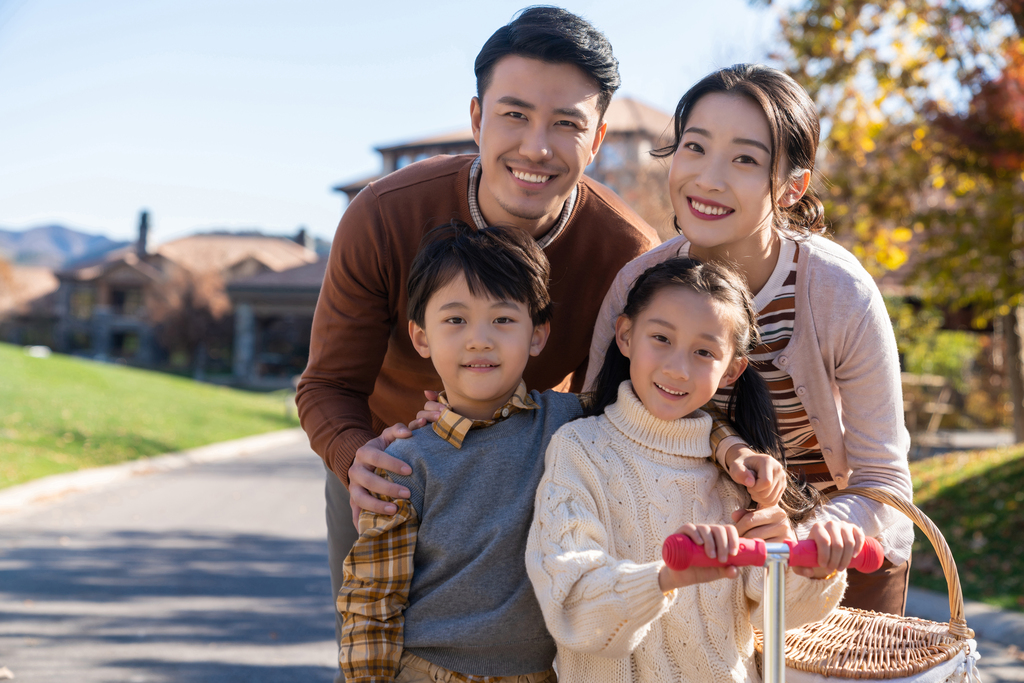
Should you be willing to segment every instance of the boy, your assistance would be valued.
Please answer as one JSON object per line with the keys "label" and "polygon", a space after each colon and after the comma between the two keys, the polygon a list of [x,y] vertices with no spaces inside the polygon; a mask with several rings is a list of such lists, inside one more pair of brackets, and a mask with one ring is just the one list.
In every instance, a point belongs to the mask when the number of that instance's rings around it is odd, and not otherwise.
{"label": "boy", "polygon": [[343,618],[340,661],[347,683],[390,681],[408,682],[441,680],[543,683],[556,681],[551,665],[556,651],[525,570],[525,547],[533,512],[535,489],[544,471],[544,453],[551,435],[563,424],[582,415],[579,400],[574,394],[528,392],[521,378],[530,357],[539,355],[547,340],[552,306],[547,289],[549,266],[543,251],[526,232],[513,228],[473,228],[453,222],[428,233],[412,265],[408,281],[409,334],[416,352],[431,360],[443,384],[442,402],[447,408],[435,424],[391,445],[387,452],[411,465],[412,475],[389,475],[412,492],[409,500],[395,499],[399,511],[393,516],[363,511],[359,520],[360,537],[345,562],[345,581],[336,601]]}

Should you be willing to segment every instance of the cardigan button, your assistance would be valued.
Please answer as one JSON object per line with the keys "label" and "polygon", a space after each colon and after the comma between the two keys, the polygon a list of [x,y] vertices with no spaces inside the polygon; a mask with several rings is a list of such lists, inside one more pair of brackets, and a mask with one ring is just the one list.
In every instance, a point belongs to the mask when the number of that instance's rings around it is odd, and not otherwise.
{"label": "cardigan button", "polygon": [[788,364],[788,357],[786,356],[781,356],[779,359],[779,363],[784,366]]}
{"label": "cardigan button", "polygon": [[820,422],[820,420],[816,417],[811,417],[810,420],[812,426],[817,426]]}
{"label": "cardigan button", "polygon": [[825,448],[824,450],[823,448],[823,455],[827,456],[831,456],[833,451],[829,448]]}
{"label": "cardigan button", "polygon": [[796,391],[799,396],[804,396],[806,393],[806,388],[803,386],[799,386]]}

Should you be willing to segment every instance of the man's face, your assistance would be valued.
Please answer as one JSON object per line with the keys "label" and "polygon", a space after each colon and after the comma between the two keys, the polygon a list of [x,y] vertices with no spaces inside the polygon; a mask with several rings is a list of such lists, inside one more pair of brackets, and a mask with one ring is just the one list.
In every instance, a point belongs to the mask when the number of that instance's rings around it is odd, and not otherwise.
{"label": "man's face", "polygon": [[474,137],[480,148],[482,171],[478,196],[481,210],[489,224],[513,224],[538,237],[547,232],[557,220],[563,205],[580,179],[586,166],[595,158],[607,126],[601,122],[597,105],[600,92],[597,83],[575,65],[563,63],[555,64],[518,56],[506,56],[496,63],[482,101],[474,97],[470,106]]}

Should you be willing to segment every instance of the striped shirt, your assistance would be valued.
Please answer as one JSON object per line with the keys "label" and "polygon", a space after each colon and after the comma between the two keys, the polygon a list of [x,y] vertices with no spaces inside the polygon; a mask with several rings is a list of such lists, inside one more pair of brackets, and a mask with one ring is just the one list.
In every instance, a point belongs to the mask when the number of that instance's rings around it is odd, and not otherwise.
{"label": "striped shirt", "polygon": [[[795,291],[798,261],[800,256],[799,244],[791,240],[783,239],[778,262],[768,282],[755,297],[761,343],[750,355],[751,364],[766,381],[776,410],[789,469],[795,474],[805,476],[808,482],[820,489],[832,487],[834,483],[802,401],[803,389],[795,387],[792,378],[787,371],[777,368],[774,362],[787,346],[792,336],[795,322]],[[714,401],[724,411],[732,392],[730,387],[716,393]]]}

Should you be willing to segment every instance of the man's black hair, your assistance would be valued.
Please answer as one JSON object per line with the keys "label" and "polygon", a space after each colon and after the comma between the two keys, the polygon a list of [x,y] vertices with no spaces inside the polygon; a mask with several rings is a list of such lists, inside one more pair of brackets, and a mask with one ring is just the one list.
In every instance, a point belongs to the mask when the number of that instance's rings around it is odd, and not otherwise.
{"label": "man's black hair", "polygon": [[621,86],[618,65],[610,44],[603,34],[582,18],[564,9],[551,6],[532,6],[523,10],[508,24],[497,30],[486,42],[476,58],[475,71],[477,82],[477,96],[482,103],[484,93],[489,85],[495,64],[502,58],[512,55],[536,59],[551,63],[567,63],[575,65],[596,82],[600,90],[597,106],[600,116],[604,116],[613,94]]}
{"label": "man's black hair", "polygon": [[411,267],[408,282],[408,318],[423,328],[425,321],[425,313],[430,297],[460,274],[464,275],[470,292],[475,296],[485,293],[496,299],[520,302],[528,307],[534,325],[539,325],[551,319],[552,306],[547,287],[550,271],[548,259],[534,239],[526,232],[517,228],[496,226],[477,230],[459,221],[454,221],[429,231],[424,237]]}

